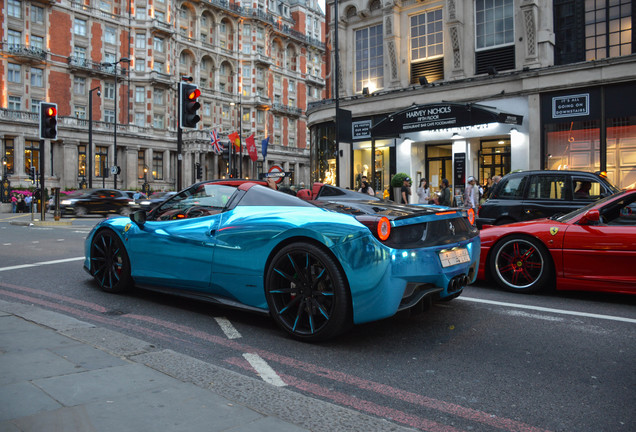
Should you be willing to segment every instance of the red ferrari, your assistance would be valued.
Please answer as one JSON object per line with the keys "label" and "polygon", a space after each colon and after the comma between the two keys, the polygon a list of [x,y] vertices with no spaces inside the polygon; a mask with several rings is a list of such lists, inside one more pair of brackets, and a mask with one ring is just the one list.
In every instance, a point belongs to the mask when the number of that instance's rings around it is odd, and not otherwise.
{"label": "red ferrari", "polygon": [[565,215],[556,215],[550,218],[485,228],[481,232],[481,252],[478,279],[490,279],[506,290],[525,293],[535,292],[552,285],[561,290],[601,291],[617,293],[636,294],[636,189],[620,192]]}

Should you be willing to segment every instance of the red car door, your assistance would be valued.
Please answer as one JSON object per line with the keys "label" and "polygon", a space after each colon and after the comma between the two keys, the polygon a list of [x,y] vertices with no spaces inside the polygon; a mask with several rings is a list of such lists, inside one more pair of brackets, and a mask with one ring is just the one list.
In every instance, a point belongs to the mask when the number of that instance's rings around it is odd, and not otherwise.
{"label": "red car door", "polygon": [[620,290],[624,288],[636,291],[636,208],[634,203],[635,193],[623,200],[615,201],[600,209],[601,219],[599,225],[571,225],[565,233],[563,245],[563,277],[578,280],[583,286],[587,283],[595,283],[600,291],[604,286],[613,291]]}

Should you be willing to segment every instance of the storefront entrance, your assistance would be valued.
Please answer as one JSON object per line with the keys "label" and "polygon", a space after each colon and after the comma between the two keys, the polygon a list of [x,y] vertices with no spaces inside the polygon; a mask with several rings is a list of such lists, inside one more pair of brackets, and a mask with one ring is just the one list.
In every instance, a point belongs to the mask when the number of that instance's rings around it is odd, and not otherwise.
{"label": "storefront entrance", "polygon": [[511,158],[510,139],[498,139],[496,140],[482,141],[480,146],[479,155],[479,171],[478,178],[481,185],[485,184],[486,180],[496,175],[502,176],[510,172],[511,168]]}
{"label": "storefront entrance", "polygon": [[452,173],[452,144],[444,144],[440,145],[426,145],[426,171],[432,192],[436,192],[440,190],[441,186],[441,182],[444,178],[448,179],[451,187],[453,182]]}

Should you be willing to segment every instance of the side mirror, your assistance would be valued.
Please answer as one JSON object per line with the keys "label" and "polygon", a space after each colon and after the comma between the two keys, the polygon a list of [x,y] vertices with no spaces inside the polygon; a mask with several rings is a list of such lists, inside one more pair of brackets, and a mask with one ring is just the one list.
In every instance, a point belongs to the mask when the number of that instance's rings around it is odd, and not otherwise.
{"label": "side mirror", "polygon": [[130,215],[130,219],[136,224],[140,227],[143,227],[147,219],[145,210],[139,210],[134,212]]}
{"label": "side mirror", "polygon": [[583,216],[580,221],[580,225],[594,225],[599,223],[600,219],[600,214],[598,209],[591,209],[586,212]]}

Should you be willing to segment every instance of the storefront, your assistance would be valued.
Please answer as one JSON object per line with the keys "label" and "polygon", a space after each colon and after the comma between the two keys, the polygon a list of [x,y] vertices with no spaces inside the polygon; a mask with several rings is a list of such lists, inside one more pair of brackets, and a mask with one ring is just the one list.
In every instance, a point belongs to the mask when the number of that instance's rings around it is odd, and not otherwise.
{"label": "storefront", "polygon": [[605,171],[610,181],[620,188],[636,188],[636,103],[636,87],[633,82],[608,86],[601,86],[550,93],[541,94],[541,112],[543,135],[542,151],[543,165],[546,169],[565,169],[589,171]]}

